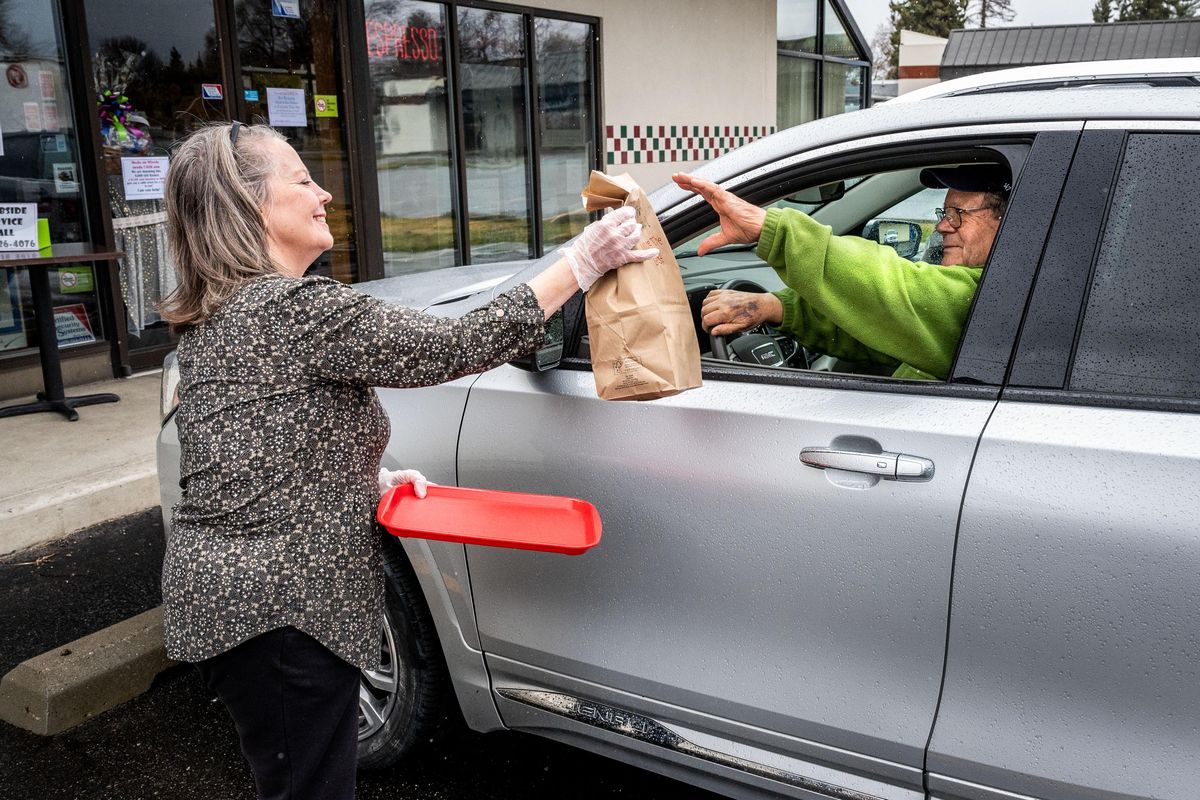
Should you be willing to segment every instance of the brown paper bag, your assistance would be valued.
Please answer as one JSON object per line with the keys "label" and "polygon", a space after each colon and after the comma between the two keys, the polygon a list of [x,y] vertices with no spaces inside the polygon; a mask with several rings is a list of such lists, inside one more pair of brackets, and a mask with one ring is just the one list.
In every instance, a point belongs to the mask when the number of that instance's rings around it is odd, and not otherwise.
{"label": "brown paper bag", "polygon": [[582,195],[587,211],[628,206],[635,208],[637,221],[644,227],[638,248],[658,247],[659,255],[650,261],[613,270],[596,281],[586,295],[586,312],[593,372],[599,398],[610,400],[644,400],[670,396],[701,385],[700,358],[694,325],[679,269],[661,226],[642,190],[628,174],[611,176],[594,170]]}

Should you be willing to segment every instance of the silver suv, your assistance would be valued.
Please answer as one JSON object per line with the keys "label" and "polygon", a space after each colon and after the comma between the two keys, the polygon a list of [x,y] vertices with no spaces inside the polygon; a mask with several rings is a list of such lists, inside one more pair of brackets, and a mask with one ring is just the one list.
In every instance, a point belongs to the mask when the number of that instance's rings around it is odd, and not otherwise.
{"label": "silver suv", "polygon": [[[922,167],[984,161],[1009,165],[1016,184],[947,381],[905,381],[807,350],[779,329],[746,332],[778,343],[782,366],[735,359],[747,351],[695,329],[703,356],[704,387],[652,403],[612,403],[596,399],[580,298],[567,305],[558,332],[538,357],[430,389],[378,391],[394,423],[385,466],[417,466],[437,483],[587,497],[603,514],[604,539],[580,557],[387,538],[388,614],[383,671],[364,674],[360,757],[365,767],[390,763],[424,739],[443,702],[456,703],[471,729],[520,729],[574,744],[732,796],[880,799],[1196,798],[1200,785],[1200,253],[1192,227],[1200,217],[1200,87],[1142,84],[991,93],[890,104],[790,129],[711,162],[699,172],[755,203],[799,207],[843,234],[911,229],[919,239],[903,255],[932,254],[928,211],[942,203],[917,181]],[[696,257],[693,245],[716,221],[702,201],[669,186],[651,196],[677,257],[694,310],[713,287],[777,290],[780,278],[746,246]],[[159,438],[164,510],[178,499],[178,442],[169,417]],[[538,263],[483,291],[433,306],[432,313],[459,315],[542,268]],[[850,453],[845,469],[802,462],[806,447]],[[873,464],[910,463],[929,465],[923,480],[898,480]],[[387,298],[400,293],[396,279],[359,287]]]}

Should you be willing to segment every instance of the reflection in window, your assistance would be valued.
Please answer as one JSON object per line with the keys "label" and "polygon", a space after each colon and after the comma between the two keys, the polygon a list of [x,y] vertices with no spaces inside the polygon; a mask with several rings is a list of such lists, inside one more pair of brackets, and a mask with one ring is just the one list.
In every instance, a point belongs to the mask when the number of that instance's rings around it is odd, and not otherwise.
{"label": "reflection in window", "polygon": [[777,56],[777,125],[781,129],[807,122],[816,118],[817,70],[821,62],[809,59],[783,56]]}
{"label": "reflection in window", "polygon": [[[35,207],[35,217],[47,219],[51,243],[89,241],[82,187],[84,179],[72,109],[61,25],[55,11],[59,4],[44,2],[0,3],[0,93],[0,204],[27,204]],[[61,348],[103,340],[94,270],[92,265],[67,265],[49,270],[52,306],[59,325],[74,332],[59,335]],[[37,346],[28,270],[0,268],[0,354]]]}
{"label": "reflection in window", "polygon": [[823,101],[822,116],[829,116],[863,108],[864,80],[866,69],[862,67],[827,62],[823,65],[824,73]]}
{"label": "reflection in window", "polygon": [[862,108],[866,99],[865,87],[868,71],[868,51],[854,38],[830,0],[821,0],[819,16],[817,0],[780,0],[777,4],[777,126],[781,129],[822,117]]}
{"label": "reflection in window", "polygon": [[822,53],[827,56],[834,56],[849,59],[862,59],[865,55],[859,52],[832,4],[825,0],[824,13],[824,32]]}
{"label": "reflection in window", "polygon": [[817,0],[779,0],[777,4],[777,48],[785,50],[800,52],[816,53],[817,23]]}
{"label": "reflection in window", "polygon": [[158,315],[157,306],[176,286],[175,268],[167,249],[164,199],[152,196],[127,196],[123,175],[139,158],[168,156],[172,145],[203,122],[226,119],[224,101],[203,99],[202,84],[221,83],[221,69],[212,3],[204,0],[177,0],[171,10],[184,24],[165,26],[143,26],[132,36],[128,20],[144,18],[156,11],[154,0],[89,0],[86,9],[95,93],[100,100],[102,193],[112,219],[115,247],[126,255],[119,261],[119,277],[126,310],[130,346],[133,350],[169,344],[172,340],[167,326]]}
{"label": "reflection in window", "polygon": [[535,21],[535,40],[540,156],[541,211],[543,223],[542,238],[546,250],[562,243],[579,233],[589,220],[580,203],[579,191],[586,183],[594,158],[595,149],[591,75],[592,49],[591,25],[537,17]]}
{"label": "reflection in window", "polygon": [[460,69],[471,258],[473,264],[531,257],[533,253],[529,209],[528,137],[526,127],[526,73],[524,63],[526,49],[521,16],[492,10],[460,8],[458,14],[460,50]]}
{"label": "reflection in window", "polygon": [[374,0],[366,4],[366,35],[373,93],[373,115],[385,275],[390,276],[457,264],[453,175],[450,149],[445,20],[443,5],[433,3]]}
{"label": "reflection in window", "polygon": [[1200,284],[1195,278],[1200,249],[1189,222],[1200,217],[1200,178],[1191,166],[1200,163],[1200,136],[1189,134],[1134,134],[1129,137],[1095,267],[1076,350],[1070,388],[1124,395],[1200,398],[1200,323],[1195,309],[1200,306]]}
{"label": "reflection in window", "polygon": [[[321,255],[310,268],[310,274],[319,274],[349,283],[358,278],[358,251],[355,245],[355,224],[350,196],[349,163],[343,115],[318,112],[314,104],[318,97],[337,99],[342,87],[340,52],[336,28],[336,5],[314,0],[299,0],[299,18],[275,16],[272,4],[264,2],[237,2],[234,7],[240,66],[237,86],[250,119],[270,122],[288,138],[316,182],[334,197],[327,208],[327,222],[335,243],[333,249]],[[304,109],[303,114],[282,114],[282,108],[293,104]]]}

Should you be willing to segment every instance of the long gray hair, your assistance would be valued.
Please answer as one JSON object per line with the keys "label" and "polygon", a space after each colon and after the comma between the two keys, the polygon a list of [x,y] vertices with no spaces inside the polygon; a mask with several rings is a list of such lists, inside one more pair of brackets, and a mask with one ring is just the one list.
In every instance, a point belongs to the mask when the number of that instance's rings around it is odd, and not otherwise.
{"label": "long gray hair", "polygon": [[164,187],[169,251],[178,275],[178,287],[160,304],[160,312],[178,333],[205,322],[244,282],[279,271],[269,256],[262,212],[268,202],[268,181],[279,167],[262,145],[271,139],[286,140],[280,133],[266,125],[237,125],[236,152],[231,139],[231,124],[222,123],[205,126],[186,137],[171,161]]}

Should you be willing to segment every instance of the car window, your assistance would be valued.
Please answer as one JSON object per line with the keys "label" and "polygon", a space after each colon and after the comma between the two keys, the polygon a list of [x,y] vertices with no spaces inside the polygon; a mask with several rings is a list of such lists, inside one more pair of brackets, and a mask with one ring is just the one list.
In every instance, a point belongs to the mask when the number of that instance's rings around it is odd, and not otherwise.
{"label": "car window", "polygon": [[1195,277],[1200,260],[1200,240],[1193,231],[1194,220],[1200,219],[1200,172],[1180,166],[1200,164],[1200,134],[1145,134],[1129,136],[1097,257],[1078,340],[1070,382],[1071,389],[1115,394],[1173,398],[1200,398],[1200,284]]}
{"label": "car window", "polygon": [[[697,320],[697,332],[702,356],[736,362],[766,357],[754,363],[791,369],[925,380],[946,380],[982,268],[976,266],[966,280],[950,281],[944,292],[928,280],[938,278],[937,272],[922,272],[911,296],[904,280],[896,280],[890,263],[923,261],[940,266],[941,248],[934,210],[944,204],[946,189],[926,189],[920,181],[921,166],[853,176],[831,193],[829,186],[789,189],[789,194],[762,204],[766,208],[790,208],[830,228],[835,236],[864,238],[895,251],[889,257],[867,247],[853,255],[865,263],[837,263],[839,274],[861,277],[861,287],[852,287],[854,279],[844,277],[841,291],[855,294],[851,300],[834,292],[817,298],[788,287],[779,272],[759,258],[754,245],[728,247],[701,257],[695,254],[699,244],[715,227],[682,243],[675,251]],[[762,324],[717,341],[705,330],[700,313],[707,294],[717,288],[751,293],[775,292],[784,318],[777,324]],[[818,187],[828,195],[826,202],[802,204],[796,198],[812,198]],[[831,260],[822,279],[832,281]],[[762,305],[773,304],[772,298],[763,298]]]}
{"label": "car window", "polygon": [[893,221],[914,223],[919,226],[920,236],[916,251],[909,259],[940,264],[942,254],[941,237],[935,230],[937,220],[934,211],[944,204],[945,189],[923,189],[880,212],[871,223],[883,223],[883,228],[878,231],[877,235],[871,236],[870,223],[864,229],[864,235],[882,243],[896,244],[905,232],[902,227],[886,224]]}

